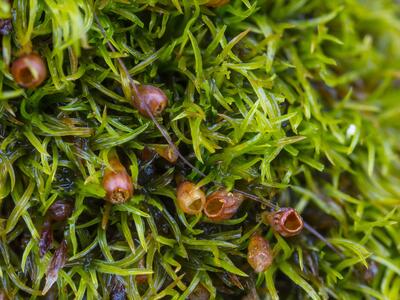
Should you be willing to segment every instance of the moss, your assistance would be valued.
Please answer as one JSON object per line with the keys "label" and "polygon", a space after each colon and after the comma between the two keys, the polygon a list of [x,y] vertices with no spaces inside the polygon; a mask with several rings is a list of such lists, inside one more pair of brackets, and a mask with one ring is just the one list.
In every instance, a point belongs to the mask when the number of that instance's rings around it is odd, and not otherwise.
{"label": "moss", "polygon": [[[126,296],[130,299],[184,299],[192,294],[208,292],[212,299],[239,299],[246,295],[268,295],[272,299],[329,299],[397,299],[400,287],[399,235],[398,230],[400,189],[399,137],[400,41],[400,9],[396,0],[234,0],[219,8],[208,8],[203,0],[102,1],[18,0],[11,4],[4,0],[0,2],[0,16],[8,26],[1,37],[0,84],[0,288],[11,299],[35,299],[41,295],[53,256],[62,247],[67,249],[67,260],[60,263],[56,282],[48,293],[63,299],[119,299]],[[208,194],[222,186],[251,194],[232,219],[214,224],[203,215],[185,216],[175,200],[176,181],[183,178],[198,183]],[[192,168],[180,158],[177,163],[169,163],[157,154],[146,159],[146,151],[154,145],[166,145],[167,141],[152,120],[142,116],[132,105],[130,76],[139,84],[149,84],[161,88],[169,98],[168,107],[157,120]],[[129,202],[111,207],[106,231],[101,228],[105,192],[101,185],[104,170],[108,165],[108,153],[116,150],[135,184],[135,194]],[[282,238],[260,221],[261,213],[275,206],[296,208],[309,226],[320,234],[320,239],[307,229],[298,237]],[[33,90],[24,90],[15,83],[10,73],[10,65],[18,56],[34,51],[46,59],[49,76],[43,85]],[[275,260],[266,272],[255,274],[247,264],[246,254],[249,237],[257,231],[270,241]],[[57,200],[73,201],[74,210],[69,220],[52,224],[54,238],[47,253],[40,258],[39,242],[47,210]],[[130,72],[127,77],[119,58]],[[107,41],[117,50],[112,52]]]}

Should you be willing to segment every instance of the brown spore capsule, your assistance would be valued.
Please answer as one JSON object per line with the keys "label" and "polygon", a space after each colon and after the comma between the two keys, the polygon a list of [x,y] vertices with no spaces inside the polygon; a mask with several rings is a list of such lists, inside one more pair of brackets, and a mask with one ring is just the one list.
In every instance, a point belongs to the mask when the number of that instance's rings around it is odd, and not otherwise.
{"label": "brown spore capsule", "polygon": [[190,215],[195,215],[201,213],[205,205],[206,199],[204,192],[198,187],[194,183],[187,181],[183,181],[185,182],[180,183],[177,189],[177,201],[178,205],[183,212]]}
{"label": "brown spore capsule", "polygon": [[229,0],[211,0],[206,3],[206,6],[210,7],[217,8],[229,3],[231,1]]}
{"label": "brown spore capsule", "polygon": [[31,53],[20,57],[13,62],[11,68],[11,72],[16,83],[21,86],[25,88],[33,89],[39,86],[46,79],[47,75],[47,69],[44,61],[41,56],[35,53]]}
{"label": "brown spore capsule", "polygon": [[267,240],[266,240],[261,236],[256,234],[251,237],[249,243],[248,247],[247,260],[250,265],[254,270],[254,271],[258,273],[266,271],[273,261],[273,255],[269,244]]}
{"label": "brown spore capsule", "polygon": [[160,88],[150,85],[138,85],[137,88],[137,97],[132,97],[133,101],[133,105],[139,112],[142,116],[150,117],[146,107],[147,106],[153,116],[159,116],[163,112],[166,107],[168,103],[168,99],[166,95]]}
{"label": "brown spore capsule", "polygon": [[107,168],[104,172],[103,183],[103,187],[106,191],[106,195],[105,199],[113,204],[119,204],[124,203],[132,197],[133,193],[133,186],[132,181],[128,173],[125,168],[121,163],[116,155],[109,158],[109,163],[111,168]]}
{"label": "brown spore capsule", "polygon": [[222,189],[211,194],[207,197],[206,202],[204,209],[204,213],[206,214],[208,218],[214,221],[220,221],[229,219],[236,213],[244,199],[244,196],[238,193],[233,193],[229,192],[224,189]]}
{"label": "brown spore capsule", "polygon": [[284,237],[289,237],[297,235],[301,232],[304,226],[303,219],[295,209],[291,208],[282,208],[277,211],[269,213],[264,213],[262,217],[265,223],[267,223],[278,233]]}
{"label": "brown spore capsule", "polygon": [[50,220],[58,222],[63,221],[67,219],[71,216],[73,210],[73,206],[71,202],[63,200],[56,200],[50,207],[47,212],[47,214]]}

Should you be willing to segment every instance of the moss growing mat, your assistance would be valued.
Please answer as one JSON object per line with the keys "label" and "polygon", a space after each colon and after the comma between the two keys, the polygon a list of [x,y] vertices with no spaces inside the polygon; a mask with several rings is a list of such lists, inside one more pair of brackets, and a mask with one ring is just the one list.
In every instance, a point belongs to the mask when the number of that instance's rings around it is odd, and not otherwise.
{"label": "moss growing mat", "polygon": [[[1,70],[0,78],[0,299],[13,299],[264,299],[400,299],[400,211],[400,3],[394,0],[233,0],[219,8],[207,6],[207,0],[138,0],[100,1],[70,0],[1,0],[0,5]],[[184,180],[191,181],[207,195],[223,187],[230,191],[239,190],[248,194],[232,217],[215,221],[201,213],[185,214],[176,196],[176,187]],[[134,187],[133,196],[121,204],[108,204],[103,182],[104,171],[110,170],[110,154],[118,157]],[[160,88],[168,96],[168,106],[154,119],[143,116],[133,103],[134,88],[145,84]],[[13,62],[33,52],[43,60],[47,76],[43,83],[26,88],[12,71]],[[284,237],[261,215],[274,212],[279,207],[292,207],[302,215],[305,227],[299,235]],[[271,265],[257,274],[247,261],[248,244],[253,234],[270,244]],[[165,160],[163,149],[175,150],[167,144],[166,135],[182,154],[176,162]],[[31,66],[31,75],[21,72],[23,80],[39,80],[41,75]]]}

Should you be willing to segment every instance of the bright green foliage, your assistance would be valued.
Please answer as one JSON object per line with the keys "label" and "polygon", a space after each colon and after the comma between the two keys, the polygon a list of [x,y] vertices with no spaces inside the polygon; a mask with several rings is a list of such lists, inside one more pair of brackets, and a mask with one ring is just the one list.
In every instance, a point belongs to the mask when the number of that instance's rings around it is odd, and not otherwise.
{"label": "bright green foliage", "polygon": [[[400,179],[400,6],[397,0],[236,0],[218,9],[206,8],[205,0],[97,1],[73,0],[17,0],[12,3],[14,32],[1,37],[0,86],[0,287],[13,299],[36,299],[44,285],[46,271],[52,255],[64,236],[68,244],[68,260],[51,292],[59,293],[59,299],[108,299],[117,280],[123,282],[129,299],[184,299],[201,283],[214,299],[237,299],[256,290],[271,299],[398,299],[400,287],[399,229]],[[284,239],[259,222],[259,214],[267,208],[249,199],[245,202],[233,220],[214,225],[204,217],[185,216],[175,204],[175,174],[183,174],[195,183],[203,179],[179,163],[173,166],[158,158],[158,172],[145,180],[149,166],[140,161],[140,152],[146,145],[166,143],[153,123],[140,115],[131,105],[129,82],[117,61],[121,57],[135,81],[159,86],[167,93],[170,103],[160,120],[183,154],[208,176],[203,181],[205,190],[214,190],[213,180],[255,194],[280,206],[292,206],[302,212],[305,220],[323,235],[343,254],[342,258],[306,230],[297,238]],[[101,183],[108,152],[115,147],[129,169],[135,184],[135,196],[127,204],[112,207],[107,231],[100,229],[104,193]],[[15,84],[9,72],[10,63],[22,52],[31,49],[45,57],[49,71],[49,79],[37,90],[24,90]],[[46,211],[56,199],[73,199],[76,209],[66,223],[55,226],[55,239],[52,249],[41,259],[39,255],[39,236]],[[255,275],[245,260],[248,238],[259,229],[271,243],[275,257],[273,265],[265,274]],[[0,1],[1,18],[11,16],[8,1]],[[147,274],[148,283],[139,285],[135,281],[136,274]],[[106,31],[105,39],[94,19],[95,11]],[[111,53],[105,41],[113,43],[118,53]]]}

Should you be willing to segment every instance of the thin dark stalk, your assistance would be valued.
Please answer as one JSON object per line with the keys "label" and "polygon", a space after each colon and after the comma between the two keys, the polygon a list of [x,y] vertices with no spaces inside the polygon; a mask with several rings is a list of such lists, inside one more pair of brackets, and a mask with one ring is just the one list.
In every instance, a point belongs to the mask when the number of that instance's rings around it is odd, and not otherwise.
{"label": "thin dark stalk", "polygon": [[[144,101],[144,106],[148,115],[169,145],[176,153],[181,160],[185,164],[198,174],[200,176],[204,178],[207,175],[201,171],[186,159],[180,152],[176,146],[173,142],[170,136],[163,126],[157,121],[150,109],[148,105]],[[136,84],[130,75],[128,70],[121,58],[117,57],[117,61],[129,80],[133,90],[133,96],[140,101],[140,93],[138,93],[137,85]],[[278,206],[257,196],[235,188],[234,187],[233,191],[241,194],[248,198],[261,203],[271,208],[276,209],[278,208]],[[321,240],[326,243],[326,245],[336,253],[342,257],[344,256],[330,243],[323,236],[310,226],[306,223],[304,223],[305,228],[311,233]],[[108,41],[105,30],[101,24],[98,17],[94,11],[94,18],[103,36],[106,40],[108,46],[113,53],[117,52],[113,45]],[[219,186],[224,187],[224,183],[213,181],[214,184]]]}
{"label": "thin dark stalk", "polygon": [[323,236],[316,230],[310,225],[308,223],[304,222],[304,228],[307,230],[316,237],[325,243],[328,247],[342,258],[346,257],[335,247]]}
{"label": "thin dark stalk", "polygon": [[269,201],[263,199],[257,196],[241,190],[234,188],[233,187],[232,191],[239,193],[248,198],[261,203],[273,209],[278,209],[278,206]]}
{"label": "thin dark stalk", "polygon": [[[145,107],[146,111],[150,117],[150,118],[162,135],[167,142],[172,148],[183,162],[198,174],[203,177],[206,177],[206,175],[196,167],[192,164],[182,155],[173,142],[169,134],[157,120],[154,116],[152,112],[146,102],[143,102]],[[136,84],[130,75],[128,70],[121,58],[117,57],[117,60],[120,66],[128,78],[133,89],[133,97],[140,100],[140,93],[138,93],[137,85]],[[96,13],[94,13],[94,17],[99,28],[104,38],[108,38],[106,36],[105,30],[102,26],[100,22]],[[113,45],[106,39],[106,42],[111,51],[115,53],[117,52]]]}

